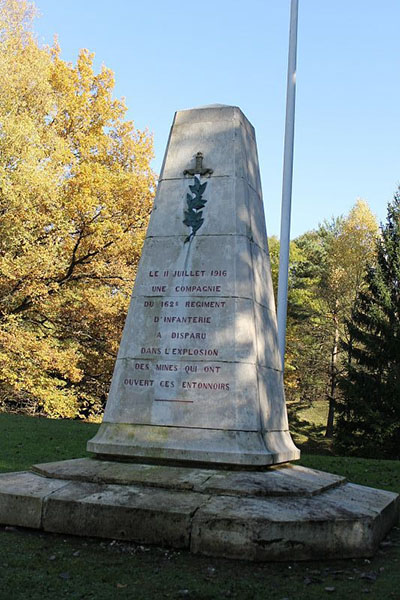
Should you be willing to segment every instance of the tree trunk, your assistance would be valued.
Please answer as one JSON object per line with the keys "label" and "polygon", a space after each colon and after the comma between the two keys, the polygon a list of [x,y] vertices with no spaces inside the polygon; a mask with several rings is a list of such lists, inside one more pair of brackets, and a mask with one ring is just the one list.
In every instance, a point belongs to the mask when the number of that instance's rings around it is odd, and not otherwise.
{"label": "tree trunk", "polygon": [[334,317],[334,324],[335,328],[334,333],[334,339],[331,354],[330,370],[329,401],[329,408],[326,429],[325,437],[329,438],[333,438],[334,421],[336,402],[337,373],[337,359],[339,339],[339,331],[337,314]]}

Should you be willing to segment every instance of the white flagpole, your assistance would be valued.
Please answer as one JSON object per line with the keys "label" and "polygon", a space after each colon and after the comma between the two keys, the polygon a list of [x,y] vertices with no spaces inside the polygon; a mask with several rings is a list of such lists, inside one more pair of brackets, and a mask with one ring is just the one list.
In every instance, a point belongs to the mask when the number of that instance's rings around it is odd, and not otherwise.
{"label": "white flagpole", "polygon": [[298,0],[291,0],[288,67],[287,84],[286,115],[284,149],[281,219],[279,275],[277,312],[278,334],[278,340],[281,357],[282,369],[284,369],[284,362],[286,330],[288,287],[289,254],[292,186],[295,112],[296,67],[297,45]]}

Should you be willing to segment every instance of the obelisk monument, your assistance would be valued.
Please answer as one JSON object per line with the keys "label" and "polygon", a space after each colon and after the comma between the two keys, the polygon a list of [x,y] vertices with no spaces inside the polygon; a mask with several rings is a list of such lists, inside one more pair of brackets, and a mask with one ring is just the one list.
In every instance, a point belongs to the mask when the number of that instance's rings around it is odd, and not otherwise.
{"label": "obelisk monument", "polygon": [[259,467],[298,459],[300,454],[289,434],[277,337],[276,317],[254,128],[237,106],[213,105],[201,108],[177,111],[173,122],[154,204],[113,377],[103,422],[97,434],[88,444],[88,450],[101,457],[161,462],[200,463]]}

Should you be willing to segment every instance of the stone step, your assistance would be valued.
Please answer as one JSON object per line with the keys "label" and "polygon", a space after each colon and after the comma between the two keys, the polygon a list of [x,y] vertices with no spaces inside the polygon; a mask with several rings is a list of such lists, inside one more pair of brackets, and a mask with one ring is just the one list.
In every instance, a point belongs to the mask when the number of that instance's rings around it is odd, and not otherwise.
{"label": "stone step", "polygon": [[[171,486],[167,487],[165,466],[159,470],[157,485],[154,466],[113,463],[117,480],[124,472],[130,483],[120,484],[67,478],[67,470],[79,469],[77,461],[64,461],[53,468],[49,465],[39,465],[35,469],[54,473],[51,477],[29,472],[0,474],[0,524],[27,527],[56,533],[100,537],[186,549],[202,554],[257,561],[280,560],[298,560],[371,556],[380,542],[399,517],[399,498],[397,494],[347,483],[342,479],[332,486],[334,476],[301,467],[283,467],[260,473],[185,469],[171,469]],[[105,479],[112,479],[111,464],[104,463]],[[312,484],[320,477],[320,493],[313,494]],[[84,464],[94,472],[94,464],[85,459]],[[64,478],[54,478],[55,471],[63,472]],[[279,477],[289,486],[285,493]],[[305,490],[300,493],[300,480]]]}
{"label": "stone step", "polygon": [[289,464],[272,467],[262,471],[245,470],[197,469],[186,467],[178,467],[99,460],[91,458],[83,458],[35,465],[31,467],[33,471],[46,477],[106,484],[130,484],[178,490],[190,490],[201,493],[211,493],[215,495],[254,496],[312,496],[347,482],[344,477]]}

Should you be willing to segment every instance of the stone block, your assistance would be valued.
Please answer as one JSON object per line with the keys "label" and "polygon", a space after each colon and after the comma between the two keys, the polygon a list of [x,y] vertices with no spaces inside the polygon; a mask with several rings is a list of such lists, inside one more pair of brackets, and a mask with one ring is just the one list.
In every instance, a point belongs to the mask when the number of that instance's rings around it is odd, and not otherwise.
{"label": "stone block", "polygon": [[[203,467],[212,466],[217,464],[227,466],[235,465],[261,467],[279,462],[287,462],[289,453],[299,459],[299,452],[294,446],[288,432],[271,432],[271,439],[266,439],[258,432],[215,429],[153,426],[113,423],[104,420],[96,436],[88,442],[87,450],[104,458],[116,456],[126,459],[130,457],[141,461],[176,462],[191,463]],[[281,433],[289,435],[280,446],[276,441]],[[272,450],[267,447],[271,442]]]}
{"label": "stone block", "polygon": [[[265,236],[261,238],[262,225],[265,231],[265,220],[258,225],[252,217],[259,213],[262,201],[243,179],[221,178],[214,177],[204,180],[206,187],[204,194],[206,204],[203,210],[204,223],[198,233],[199,236],[212,235],[241,235],[254,239],[257,235],[265,242]],[[188,236],[188,229],[184,222],[184,212],[187,208],[187,194],[191,195],[189,185],[193,184],[193,178],[180,178],[182,179],[163,180],[159,183],[151,219],[146,237]],[[250,197],[255,206],[249,207]]]}
{"label": "stone block", "polygon": [[228,106],[220,106],[178,111],[175,116],[160,177],[161,180],[181,178],[184,170],[188,168],[188,159],[192,161],[194,166],[195,156],[199,150],[204,154],[204,165],[213,168],[213,177],[248,177],[255,190],[257,181],[254,169],[258,169],[254,129],[242,112],[238,107]]}
{"label": "stone block", "polygon": [[237,559],[258,561],[273,560],[310,560],[370,556],[375,552],[379,541],[395,521],[399,510],[398,495],[374,490],[373,506],[364,492],[365,488],[347,484],[310,498],[237,498],[226,496],[215,497],[198,511],[194,518],[191,545],[191,552]]}
{"label": "stone block", "polygon": [[196,469],[185,467],[180,467],[100,460],[92,458],[82,458],[55,462],[39,464],[32,467],[33,471],[46,477],[74,481],[81,481],[99,484],[138,485],[183,491],[200,491],[202,485],[214,471],[207,469]]}
{"label": "stone block", "polygon": [[254,286],[253,295],[255,302],[271,311],[271,313],[275,313],[275,305],[269,255],[265,249],[260,248],[257,244],[251,243],[250,246],[253,277]]}
{"label": "stone block", "polygon": [[[155,425],[193,427],[202,427],[214,429],[234,429],[257,431],[259,423],[257,416],[258,404],[253,391],[257,386],[258,371],[255,365],[244,363],[229,362],[173,361],[152,361],[141,359],[118,359],[109,398],[118,398],[118,410],[111,402],[107,407],[104,418],[107,422],[137,423],[143,425]],[[169,371],[156,371],[160,365],[177,369]],[[143,367],[148,367],[144,373]]]}
{"label": "stone block", "polygon": [[173,492],[152,488],[144,488],[132,486],[106,485],[82,482],[71,482],[61,490],[46,498],[43,515],[43,529],[50,532],[109,538],[123,540],[133,540],[138,543],[166,545],[176,548],[189,548],[192,516],[206,499],[204,496],[190,492]]}
{"label": "stone block", "polygon": [[268,249],[268,245],[264,206],[261,195],[248,184],[243,182],[245,189],[243,193],[248,195],[247,203],[249,212],[250,226],[252,241],[262,249]]}
{"label": "stone block", "polygon": [[283,387],[283,373],[280,371],[259,366],[258,369],[258,381],[260,402],[262,418],[262,424],[264,431],[268,432],[275,431],[288,431],[289,427],[286,407],[285,404],[278,404],[273,402],[273,400]]}
{"label": "stone block", "polygon": [[309,497],[320,494],[333,487],[337,487],[346,482],[345,478],[340,476],[302,468],[301,466],[288,464],[277,467],[270,467],[266,470],[261,472],[243,471],[239,472],[231,471],[214,471],[201,486],[201,490],[209,494],[218,495],[263,497],[280,496],[288,497],[297,496]]}
{"label": "stone block", "polygon": [[[153,358],[159,363],[187,360],[206,361],[214,360],[244,362],[256,364],[257,360],[256,333],[252,300],[230,297],[222,299],[211,295],[205,299],[199,296],[179,299],[175,297],[159,298],[141,296],[132,298],[132,309],[127,317],[126,326],[127,330],[137,329],[137,335],[133,336],[126,335],[120,347],[118,359],[132,358],[139,359]],[[276,360],[273,344],[275,338],[270,333],[261,350],[262,360],[269,361],[269,366],[275,366]],[[194,356],[182,354],[177,350],[189,347],[202,350]],[[150,349],[159,348],[161,352],[154,354]],[[207,352],[217,348],[218,352]]]}
{"label": "stone block", "polygon": [[[184,236],[158,237],[146,238],[133,292],[133,296],[157,296],[178,299],[187,299],[193,296],[210,297],[236,297],[253,299],[253,268],[250,241],[247,237],[227,235],[208,236],[196,235],[190,245],[184,243]],[[257,295],[262,298],[261,293]]]}
{"label": "stone block", "polygon": [[67,482],[55,479],[48,479],[29,472],[17,472],[0,474],[0,523],[6,525],[18,526],[34,528],[41,528],[42,508],[44,499],[49,495],[65,486]]}
{"label": "stone block", "polygon": [[254,302],[254,313],[257,347],[257,363],[262,367],[276,370],[281,372],[281,360],[278,345],[276,320],[276,316],[275,312]]}

